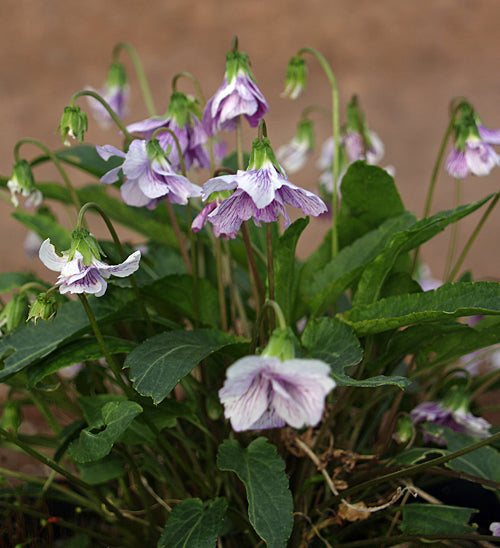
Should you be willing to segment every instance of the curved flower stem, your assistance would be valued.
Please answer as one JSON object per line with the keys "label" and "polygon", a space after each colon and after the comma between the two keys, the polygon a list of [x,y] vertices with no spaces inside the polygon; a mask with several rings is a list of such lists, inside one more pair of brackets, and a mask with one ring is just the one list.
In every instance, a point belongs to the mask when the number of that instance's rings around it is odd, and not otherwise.
{"label": "curved flower stem", "polygon": [[137,137],[135,137],[127,131],[126,127],[107,102],[96,92],[89,90],[81,90],[73,95],[70,100],[70,106],[74,106],[74,104],[79,97],[86,96],[92,97],[101,103],[115,123],[122,132],[129,143]]}
{"label": "curved flower stem", "polygon": [[[459,111],[466,102],[467,101],[461,100],[456,105],[453,100],[451,103],[450,119],[441,143],[433,169],[425,203],[423,214],[423,219],[426,219],[429,215],[430,211],[435,188],[439,171],[449,137],[453,129],[455,119]],[[415,250],[411,272],[414,272],[417,262],[420,246]]]}
{"label": "curved flower stem", "polygon": [[[272,227],[270,223],[266,223],[267,259],[268,281],[268,287],[269,297],[270,301],[274,302],[275,298],[275,290],[273,252],[272,231]],[[271,332],[275,329],[275,317],[273,312],[271,312],[270,320],[270,324]]]}
{"label": "curved flower stem", "polygon": [[340,125],[339,122],[339,96],[337,83],[333,72],[329,64],[323,55],[319,51],[314,48],[305,47],[300,49],[297,55],[301,55],[307,53],[313,55],[320,64],[324,71],[330,83],[332,94],[332,125],[334,144],[334,151],[332,167],[333,184],[332,207],[332,259],[336,256],[338,252],[337,218],[338,214],[338,186],[339,164]]}
{"label": "curved flower stem", "polygon": [[156,110],[154,102],[140,57],[132,46],[126,42],[121,42],[116,44],[113,50],[112,55],[113,61],[117,61],[121,50],[126,51],[132,61],[139,83],[144,102],[150,116],[156,116]]}
{"label": "curved flower stem", "polygon": [[479,222],[466,244],[453,269],[450,273],[445,282],[453,281],[461,267],[469,251],[482,228],[491,213],[495,207],[500,198],[500,192],[498,192],[481,218]]}
{"label": "curved flower stem", "polygon": [[[453,260],[455,256],[457,243],[458,239],[459,225],[458,223],[454,223],[452,227],[451,232],[446,263],[445,268],[443,279],[447,280],[451,269]],[[456,208],[460,205],[461,197],[461,179],[455,179],[455,199],[454,208]]]}
{"label": "curved flower stem", "polygon": [[187,173],[183,156],[182,150],[177,136],[173,130],[169,128],[165,127],[157,128],[152,135],[151,140],[155,139],[158,134],[163,132],[165,133],[169,133],[172,137],[175,143],[176,148],[178,153],[179,161],[182,174],[185,178]]}
{"label": "curved flower stem", "polygon": [[172,88],[175,93],[177,90],[177,84],[178,80],[182,77],[188,78],[193,84],[196,90],[199,100],[201,108],[205,107],[206,102],[204,96],[201,86],[198,80],[192,73],[185,71],[177,73],[172,80]]}
{"label": "curved flower stem", "polygon": [[72,184],[66,172],[63,168],[59,160],[51,150],[38,140],[29,138],[24,138],[17,142],[14,148],[14,156],[17,162],[20,160],[19,149],[24,144],[31,144],[36,146],[42,150],[49,158],[52,161],[59,172],[66,186],[72,201],[77,211],[80,209],[81,205],[80,201]]}
{"label": "curved flower stem", "polygon": [[253,332],[252,340],[249,347],[249,355],[254,354],[257,346],[257,342],[262,323],[265,317],[265,313],[267,308],[271,308],[276,315],[280,329],[286,329],[287,325],[286,320],[280,306],[276,301],[268,299],[264,303],[256,321]]}
{"label": "curved flower stem", "polygon": [[[80,210],[77,222],[77,229],[81,226],[85,212],[89,209],[97,211],[105,223],[117,248],[122,260],[127,258],[119,238],[110,219],[104,210],[97,203],[91,202],[87,202]],[[155,334],[154,328],[148,312],[140,293],[134,274],[131,274],[129,277],[138,303],[151,336]]]}

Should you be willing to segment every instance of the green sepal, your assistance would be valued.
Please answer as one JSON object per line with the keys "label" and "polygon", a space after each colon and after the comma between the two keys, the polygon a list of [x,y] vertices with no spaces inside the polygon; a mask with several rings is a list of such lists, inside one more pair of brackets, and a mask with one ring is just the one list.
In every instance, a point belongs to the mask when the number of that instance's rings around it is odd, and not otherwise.
{"label": "green sepal", "polygon": [[86,228],[81,227],[74,230],[72,234],[72,241],[69,253],[68,260],[72,260],[76,250],[82,254],[85,265],[89,266],[94,258],[100,260],[101,256],[104,254],[99,244],[96,239]]}

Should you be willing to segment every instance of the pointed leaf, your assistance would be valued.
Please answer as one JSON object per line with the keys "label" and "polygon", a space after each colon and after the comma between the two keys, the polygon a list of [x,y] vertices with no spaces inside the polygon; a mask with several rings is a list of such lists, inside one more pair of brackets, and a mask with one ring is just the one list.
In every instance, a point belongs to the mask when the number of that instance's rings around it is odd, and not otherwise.
{"label": "pointed leaf", "polygon": [[293,505],[292,496],[288,486],[288,479],[285,473],[285,464],[281,457],[276,453],[276,448],[263,437],[255,439],[245,450],[240,446],[237,440],[226,440],[219,448],[217,459],[217,465],[219,469],[235,472],[245,485],[247,494],[249,519],[258,534],[267,544],[268,548],[281,548],[285,546],[293,527]]}
{"label": "pointed leaf", "polygon": [[213,353],[232,345],[241,344],[244,350],[247,346],[243,339],[230,334],[215,330],[203,330],[199,329],[190,331],[175,331],[162,333],[147,340],[130,353],[125,361],[124,367],[130,367],[130,376],[136,390],[142,395],[151,396],[156,403],[161,402],[173,389],[181,379],[185,376],[204,359]]}
{"label": "pointed leaf", "polygon": [[39,237],[43,240],[50,238],[51,242],[59,249],[64,250],[69,249],[71,242],[71,232],[59,224],[51,215],[44,213],[29,214],[23,211],[17,211],[11,214],[16,219],[30,229],[37,233]]}
{"label": "pointed leaf", "polygon": [[421,534],[429,535],[448,534],[452,532],[455,534],[463,534],[475,532],[476,527],[467,525],[471,518],[471,515],[479,510],[471,508],[433,504],[426,504],[412,503],[401,507],[400,509],[403,513],[403,520],[400,526],[401,530],[408,534],[418,535]]}
{"label": "pointed leaf", "polygon": [[[18,288],[28,283],[33,282],[44,283],[39,280],[35,275],[29,273],[19,272],[5,272],[0,274],[0,293],[8,293],[14,289]],[[47,288],[49,287],[47,284]]]}
{"label": "pointed leaf", "polygon": [[227,508],[227,499],[219,498],[203,503],[199,498],[182,500],[172,511],[158,543],[158,548],[206,548],[215,547],[218,537],[223,531]]}
{"label": "pointed leaf", "polygon": [[345,314],[346,319],[354,329],[358,336],[377,333],[410,325],[434,321],[447,320],[454,317],[478,315],[500,314],[500,284],[492,282],[457,282],[444,285],[437,289],[417,294],[399,295],[380,300],[370,305],[354,308]]}

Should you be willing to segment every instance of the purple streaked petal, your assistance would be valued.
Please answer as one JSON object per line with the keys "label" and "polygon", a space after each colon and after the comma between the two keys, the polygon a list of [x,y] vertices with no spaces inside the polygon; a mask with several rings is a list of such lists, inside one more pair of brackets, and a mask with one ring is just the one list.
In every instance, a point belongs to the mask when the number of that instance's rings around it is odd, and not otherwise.
{"label": "purple streaked petal", "polygon": [[163,176],[156,175],[149,165],[147,168],[137,180],[140,189],[143,194],[149,198],[152,199],[163,197],[167,195],[169,191],[168,185],[167,185]]}
{"label": "purple streaked petal", "polygon": [[285,203],[301,210],[305,215],[318,216],[327,211],[327,206],[320,198],[313,193],[299,187],[298,187],[287,181],[277,192]]}
{"label": "purple streaked petal", "polygon": [[195,233],[199,232],[203,228],[207,222],[209,214],[217,207],[217,203],[215,201],[207,204],[195,218],[192,223],[191,228]]}
{"label": "purple streaked petal", "polygon": [[84,293],[93,294],[97,297],[104,295],[107,287],[107,283],[101,276],[97,268],[91,267],[87,267],[83,273],[84,275],[77,280],[61,280],[59,288],[61,294],[69,293],[76,294],[80,294]]}
{"label": "purple streaked petal", "polygon": [[122,168],[121,164],[120,166],[117,167],[112,169],[106,173],[106,174],[101,177],[100,182],[107,184],[111,184],[117,182],[119,179],[119,173]]}
{"label": "purple streaked petal", "polygon": [[150,165],[150,162],[147,153],[145,140],[134,140],[130,145],[127,155],[122,167],[124,174],[130,179],[138,179]]}
{"label": "purple streaked petal", "polygon": [[212,193],[215,192],[228,191],[236,189],[238,185],[238,179],[239,175],[246,172],[238,171],[238,173],[234,175],[225,175],[213,178],[209,180],[203,185],[201,193],[202,200],[205,201],[209,198]]}
{"label": "purple streaked petal", "polygon": [[138,270],[141,257],[141,253],[140,250],[136,250],[123,262],[117,265],[108,265],[100,261],[94,261],[95,266],[104,278],[108,278],[112,275],[118,277],[126,277]]}
{"label": "purple streaked petal", "polygon": [[463,433],[476,439],[486,439],[490,434],[491,424],[483,418],[474,416],[470,413],[458,410],[453,413],[453,417],[459,426],[463,427]]}
{"label": "purple streaked petal", "polygon": [[275,197],[275,191],[279,189],[287,181],[276,169],[271,163],[259,169],[247,171],[242,174],[238,173],[238,188],[242,189],[249,194],[258,208],[263,208],[270,204]]}
{"label": "purple streaked petal", "polygon": [[40,259],[45,266],[51,270],[58,272],[61,272],[66,264],[68,259],[67,255],[59,256],[56,252],[54,246],[50,243],[50,239],[46,239],[40,246],[38,254]]}
{"label": "purple streaked petal", "polygon": [[150,139],[155,130],[164,126],[168,125],[168,119],[164,118],[153,117],[128,125],[126,128],[129,133],[136,133],[141,135],[145,139]]}
{"label": "purple streaked petal", "polygon": [[477,176],[485,176],[489,174],[493,168],[493,167],[497,165],[499,161],[499,157],[491,146],[481,141],[467,141],[466,143],[465,156],[470,172]]}
{"label": "purple streaked petal", "polygon": [[201,187],[190,182],[186,177],[179,175],[172,175],[166,178],[166,181],[168,189],[168,198],[172,203],[186,205],[188,202],[188,198],[195,197],[199,197],[201,194]]}
{"label": "purple streaked petal", "polygon": [[110,157],[115,156],[126,158],[126,153],[111,145],[107,145],[101,146],[97,145],[96,150],[99,155],[103,160],[108,161]]}
{"label": "purple streaked petal", "polygon": [[478,124],[478,128],[479,134],[482,140],[486,143],[493,145],[500,145],[500,129],[491,129],[486,127],[481,124]]}
{"label": "purple streaked petal", "polygon": [[208,215],[208,219],[220,234],[230,234],[238,231],[243,221],[249,220],[257,209],[252,199],[243,190],[237,190],[229,197],[222,201],[216,209]]}
{"label": "purple streaked petal", "polygon": [[448,155],[446,162],[446,169],[451,176],[460,179],[466,178],[469,173],[469,167],[465,157],[465,153],[457,149],[453,148]]}
{"label": "purple streaked petal", "polygon": [[137,180],[128,180],[121,186],[120,191],[123,200],[125,204],[137,207],[149,206],[152,200],[145,195],[140,188]]}

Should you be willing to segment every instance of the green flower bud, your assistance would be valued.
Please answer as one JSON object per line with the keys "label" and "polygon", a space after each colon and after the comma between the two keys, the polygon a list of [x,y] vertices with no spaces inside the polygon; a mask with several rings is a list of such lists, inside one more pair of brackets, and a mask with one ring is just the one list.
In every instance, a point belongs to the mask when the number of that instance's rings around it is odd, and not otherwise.
{"label": "green flower bud", "polygon": [[395,431],[392,437],[397,443],[402,444],[409,442],[412,438],[414,434],[414,428],[413,423],[409,415],[402,415],[398,418],[396,426]]}
{"label": "green flower bud", "polygon": [[281,96],[292,99],[297,99],[302,93],[306,86],[306,79],[307,73],[305,60],[300,56],[295,56],[290,59],[286,72],[285,81],[285,88]]}
{"label": "green flower bud", "polygon": [[68,259],[71,260],[74,258],[75,250],[82,254],[85,265],[89,266],[94,258],[100,260],[102,254],[104,254],[99,244],[96,239],[86,228],[81,227],[74,230],[72,234],[72,243],[69,252]]}
{"label": "green flower bud", "polygon": [[35,325],[36,325],[39,319],[46,321],[51,321],[55,316],[57,312],[58,304],[55,297],[47,293],[40,293],[30,307],[28,317],[26,321],[33,320]]}
{"label": "green flower bud", "polygon": [[82,111],[81,111],[79,106],[75,105],[76,106],[69,106],[65,107],[61,120],[57,130],[61,135],[63,142],[65,146],[70,146],[70,143],[67,138],[69,136],[81,142],[84,140],[84,135],[88,128],[88,123],[86,114]]}
{"label": "green flower bud", "polygon": [[117,61],[112,63],[108,71],[108,72],[105,84],[110,88],[118,87],[116,88],[123,89],[128,84],[128,80],[124,65],[120,62]]}
{"label": "green flower bud", "polygon": [[247,170],[256,170],[261,169],[270,163],[273,165],[278,172],[285,176],[279,164],[271,147],[269,139],[266,137],[253,139],[252,149]]}
{"label": "green flower bud", "polygon": [[22,159],[17,161],[14,165],[11,177],[7,183],[7,185],[11,193],[11,200],[14,206],[17,207],[20,205],[16,194],[20,194],[27,198],[36,206],[40,205],[43,197],[40,191],[35,188],[34,179],[30,164],[24,159]]}
{"label": "green flower bud", "polygon": [[295,358],[295,351],[296,339],[291,328],[287,327],[285,328],[278,328],[274,330],[269,340],[268,344],[260,356],[264,357],[271,356],[280,358],[283,361],[293,359]]}

